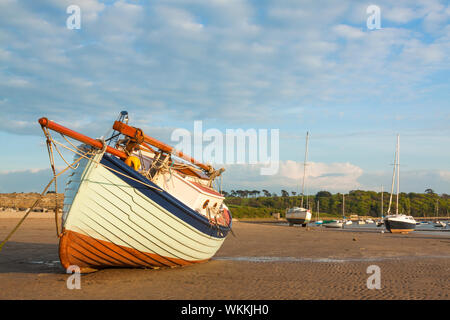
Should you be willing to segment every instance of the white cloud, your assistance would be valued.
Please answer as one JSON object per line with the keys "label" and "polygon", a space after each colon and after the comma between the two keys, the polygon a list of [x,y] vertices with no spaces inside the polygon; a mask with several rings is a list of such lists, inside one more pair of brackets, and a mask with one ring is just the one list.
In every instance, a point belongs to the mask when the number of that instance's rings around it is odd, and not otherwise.
{"label": "white cloud", "polygon": [[383,14],[382,17],[384,19],[399,23],[406,23],[414,19],[420,18],[420,14],[413,9],[414,8],[402,7],[394,7],[382,11]]}
{"label": "white cloud", "polygon": [[[229,189],[250,188],[257,189],[278,190],[283,189],[295,191],[301,190],[303,175],[303,164],[290,160],[279,162],[279,172],[272,176],[260,176],[260,167],[266,167],[266,165],[226,165],[227,170],[224,176],[226,184],[230,185]],[[356,189],[361,186],[357,179],[364,173],[362,169],[350,163],[328,163],[308,162],[306,173],[306,188],[308,192],[322,190],[339,191]]]}
{"label": "white cloud", "polygon": [[15,87],[27,87],[25,86],[29,85],[29,81],[25,79],[17,78],[12,78],[8,80],[4,83],[5,85]]}
{"label": "white cloud", "polygon": [[180,28],[186,31],[195,32],[201,31],[204,26],[200,23],[196,22],[194,16],[185,10],[183,10],[176,8],[164,6],[159,6],[155,8],[156,12],[165,22],[167,24],[174,28]]}
{"label": "white cloud", "polygon": [[[308,162],[306,169],[306,180],[310,188],[319,189],[335,190],[350,189],[356,189],[359,185],[357,179],[362,175],[363,170],[357,166],[349,163],[329,163],[331,164],[316,162]],[[285,178],[291,181],[291,183],[297,182],[303,178],[303,165],[304,164],[289,160],[281,164],[280,169],[280,175]]]}
{"label": "white cloud", "polygon": [[439,176],[445,181],[450,182],[450,171],[439,171]]}
{"label": "white cloud", "polygon": [[[400,192],[415,192],[422,193],[425,189],[430,188],[439,193],[450,193],[449,185],[450,177],[450,171],[442,170],[403,170],[400,174]],[[375,190],[379,191],[382,184],[385,191],[390,191],[391,186],[392,172],[386,171],[380,171],[378,172],[368,172],[363,174],[359,179],[363,190]]]}
{"label": "white cloud", "polygon": [[340,36],[345,38],[352,39],[356,39],[360,38],[364,36],[364,31],[363,33],[360,29],[347,25],[341,24],[333,27],[333,31]]}

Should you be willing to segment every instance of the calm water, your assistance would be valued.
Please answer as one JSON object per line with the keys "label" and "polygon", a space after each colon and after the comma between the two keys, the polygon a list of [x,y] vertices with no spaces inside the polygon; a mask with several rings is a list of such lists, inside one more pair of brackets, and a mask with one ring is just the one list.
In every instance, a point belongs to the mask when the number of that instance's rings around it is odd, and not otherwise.
{"label": "calm water", "polygon": [[[344,225],[344,228],[342,229],[327,228],[323,226],[317,225],[314,223],[309,223],[308,225],[309,227],[322,228],[330,230],[351,231],[379,232],[385,230],[384,226],[378,228],[375,223],[359,225],[353,222],[351,225]],[[419,232],[422,234],[430,234],[442,236],[450,237],[450,227],[448,221],[446,228],[438,227],[434,227],[434,223],[428,224],[422,224],[416,225],[416,228],[414,232]],[[282,222],[276,223],[274,224],[281,225],[288,225],[288,223]],[[296,227],[301,227],[301,225],[293,225]]]}
{"label": "calm water", "polygon": [[450,256],[438,255],[440,256],[410,256],[388,257],[376,257],[346,258],[306,258],[290,257],[256,256],[250,256],[228,257],[214,257],[213,260],[245,261],[246,262],[273,263],[276,262],[299,262],[322,263],[334,263],[357,262],[367,262],[390,261],[408,260],[431,259],[446,259],[450,258]]}

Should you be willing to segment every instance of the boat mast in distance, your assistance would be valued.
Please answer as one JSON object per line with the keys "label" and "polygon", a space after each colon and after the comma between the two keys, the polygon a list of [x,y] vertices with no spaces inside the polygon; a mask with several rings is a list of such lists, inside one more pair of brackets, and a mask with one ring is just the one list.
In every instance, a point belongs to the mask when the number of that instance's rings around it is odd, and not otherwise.
{"label": "boat mast in distance", "polygon": [[301,199],[301,203],[300,207],[294,207],[287,209],[286,214],[286,219],[291,227],[295,224],[301,224],[304,228],[311,219],[311,208],[309,202],[308,196],[306,194],[306,207],[304,202],[306,179],[306,169],[308,153],[308,148],[309,132],[307,132],[306,139],[304,169],[302,186]]}
{"label": "boat mast in distance", "polygon": [[[306,141],[305,152],[304,169],[303,179],[302,186],[302,194],[301,203],[301,207],[304,208],[304,190],[305,186],[306,170],[306,166],[308,150],[308,145],[309,133],[307,130]],[[307,199],[307,208],[308,206],[308,197]]]}
{"label": "boat mast in distance", "polygon": [[399,133],[397,136],[397,146],[396,150],[397,158],[397,186],[396,203],[396,213],[398,216],[399,202]]}
{"label": "boat mast in distance", "polygon": [[391,188],[389,203],[387,213],[388,216],[390,213],[392,203],[392,199],[394,190],[395,179],[396,169],[397,149],[396,150],[394,153],[394,163],[392,179]]}
{"label": "boat mast in distance", "polygon": [[[394,172],[392,182],[390,199],[389,203],[389,207],[387,215],[384,219],[384,223],[387,231],[394,233],[408,233],[415,230],[416,222],[412,216],[408,216],[399,212],[399,198],[400,194],[399,187],[399,145],[400,143],[399,138],[399,134],[397,134],[397,141],[395,155]],[[392,203],[393,189],[395,181],[395,174],[397,174],[396,201],[396,207],[395,214],[392,215],[390,212],[391,205]]]}

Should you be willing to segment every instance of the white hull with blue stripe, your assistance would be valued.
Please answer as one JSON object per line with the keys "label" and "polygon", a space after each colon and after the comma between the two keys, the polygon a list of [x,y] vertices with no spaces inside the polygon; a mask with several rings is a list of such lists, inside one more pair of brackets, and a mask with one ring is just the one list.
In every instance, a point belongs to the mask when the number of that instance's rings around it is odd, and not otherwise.
{"label": "white hull with blue stripe", "polygon": [[[77,265],[85,271],[107,267],[159,267],[184,265],[206,261],[212,257],[222,245],[231,227],[231,218],[228,226],[211,223],[207,216],[197,211],[147,179],[115,157],[107,154],[97,154],[92,161],[83,159],[75,172],[71,175],[66,188],[63,219],[63,235],[60,242],[60,256],[63,266]],[[216,195],[210,194],[211,202],[222,200]],[[198,191],[204,197],[208,196],[203,190]],[[192,188],[191,183],[186,183],[186,188]]]}

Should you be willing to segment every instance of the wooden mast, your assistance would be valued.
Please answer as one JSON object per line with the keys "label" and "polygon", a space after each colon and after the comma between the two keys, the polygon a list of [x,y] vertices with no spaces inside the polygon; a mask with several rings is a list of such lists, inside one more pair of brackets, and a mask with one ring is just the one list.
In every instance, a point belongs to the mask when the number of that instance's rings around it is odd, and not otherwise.
{"label": "wooden mast", "polygon": [[[42,127],[45,127],[52,130],[60,133],[69,137],[96,148],[101,149],[103,148],[103,144],[101,141],[94,139],[72,130],[65,127],[43,117],[38,120]],[[116,149],[109,146],[106,146],[105,152],[112,154],[122,159],[126,159],[128,157],[126,153],[122,151]]]}
{"label": "wooden mast", "polygon": [[141,129],[135,128],[127,125],[127,124],[117,121],[113,124],[113,129],[123,134],[138,140],[141,139],[143,142],[144,147],[147,143],[167,153],[172,154],[189,162],[196,165],[201,168],[208,172],[214,169],[209,165],[204,164],[199,162],[193,158],[189,156],[158,140],[144,134]]}
{"label": "wooden mast", "polygon": [[[209,165],[199,163],[193,158],[187,155],[186,155],[170,146],[151,137],[146,135],[139,129],[130,126],[117,120],[114,124],[113,129],[136,140],[137,144],[141,144],[147,148],[152,149],[147,145],[149,144],[161,150],[170,154],[173,154],[191,163],[196,165],[209,173],[213,172],[214,169]],[[103,143],[99,140],[94,139],[67,128],[44,117],[38,120],[42,127],[45,127],[86,144],[99,149],[103,149]],[[106,146],[105,152],[112,154],[124,160],[128,158],[127,153],[109,146]],[[225,169],[221,169],[217,172],[220,173]]]}

